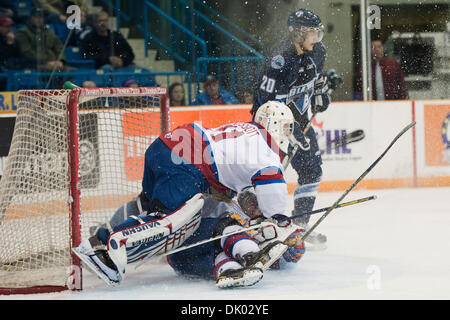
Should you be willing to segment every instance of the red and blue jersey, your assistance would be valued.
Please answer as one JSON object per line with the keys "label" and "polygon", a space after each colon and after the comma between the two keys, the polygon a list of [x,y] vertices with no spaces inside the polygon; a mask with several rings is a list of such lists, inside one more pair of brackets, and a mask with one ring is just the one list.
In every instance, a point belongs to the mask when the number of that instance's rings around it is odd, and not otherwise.
{"label": "red and blue jersey", "polygon": [[268,217],[278,213],[284,213],[287,197],[287,189],[283,174],[281,162],[281,153],[277,144],[262,126],[253,122],[248,123],[234,123],[215,128],[207,129],[193,123],[181,126],[159,138],[178,156],[188,163],[193,165],[199,169],[210,184],[217,190],[221,192],[233,191],[238,192],[250,186],[255,188],[259,206],[264,215]]}

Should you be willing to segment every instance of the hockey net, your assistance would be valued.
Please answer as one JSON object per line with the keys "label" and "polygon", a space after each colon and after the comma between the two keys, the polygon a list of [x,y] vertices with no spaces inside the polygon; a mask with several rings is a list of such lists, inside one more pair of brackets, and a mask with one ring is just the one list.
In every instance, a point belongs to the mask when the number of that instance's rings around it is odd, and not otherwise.
{"label": "hockey net", "polygon": [[0,183],[0,294],[48,292],[81,288],[80,263],[71,253],[71,247],[78,245],[81,240],[89,237],[93,228],[107,221],[120,206],[137,195],[141,190],[145,151],[152,141],[168,129],[168,100],[165,88],[116,88],[82,89],[70,90],[25,90],[18,93],[17,114],[14,132],[6,167]]}

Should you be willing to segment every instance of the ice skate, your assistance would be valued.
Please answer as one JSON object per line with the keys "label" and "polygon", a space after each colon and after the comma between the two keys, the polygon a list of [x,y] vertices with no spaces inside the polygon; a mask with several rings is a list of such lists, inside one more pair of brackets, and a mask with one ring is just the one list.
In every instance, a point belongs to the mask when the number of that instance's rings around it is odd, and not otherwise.
{"label": "ice skate", "polygon": [[109,256],[107,251],[106,246],[101,243],[95,235],[87,240],[82,241],[82,243],[77,247],[71,250],[82,260],[84,264],[88,266],[91,271],[104,281],[110,286],[117,286],[122,282],[122,278],[118,271],[116,266]]}
{"label": "ice skate", "polygon": [[216,280],[216,285],[220,288],[230,288],[251,286],[257,283],[262,279],[263,275],[263,271],[259,268],[253,267],[248,268],[234,269],[230,269],[223,272]]}

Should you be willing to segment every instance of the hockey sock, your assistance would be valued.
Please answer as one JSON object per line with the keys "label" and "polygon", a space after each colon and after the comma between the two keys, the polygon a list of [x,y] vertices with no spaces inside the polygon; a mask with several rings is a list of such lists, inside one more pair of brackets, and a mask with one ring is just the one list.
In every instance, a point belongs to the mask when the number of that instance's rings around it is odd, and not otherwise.
{"label": "hockey sock", "polygon": [[[296,198],[294,196],[294,210],[293,215],[296,215],[307,212],[312,211],[316,198],[315,196],[308,197],[303,196]],[[309,223],[310,215],[306,215],[295,219],[296,224],[303,224],[305,225]]]}
{"label": "hockey sock", "polygon": [[[231,257],[235,258],[239,256],[242,257],[248,253],[253,252],[259,252],[259,247],[257,243],[246,233],[237,234],[221,239],[221,246],[226,254]],[[237,225],[233,225],[225,228],[222,234],[233,232],[243,228]]]}
{"label": "hockey sock", "polygon": [[215,259],[215,267],[213,272],[214,274],[214,278],[217,279],[224,271],[229,270],[234,270],[241,269],[243,266],[238,262],[234,259],[229,257],[225,252],[220,252]]}

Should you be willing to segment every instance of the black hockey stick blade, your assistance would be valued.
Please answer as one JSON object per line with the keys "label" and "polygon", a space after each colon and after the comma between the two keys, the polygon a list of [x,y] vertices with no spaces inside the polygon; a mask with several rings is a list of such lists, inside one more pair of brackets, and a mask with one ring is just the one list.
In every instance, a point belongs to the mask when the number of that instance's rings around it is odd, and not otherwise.
{"label": "black hockey stick blade", "polygon": [[311,228],[309,228],[302,238],[303,241],[308,238],[308,237],[319,224],[334,210],[347,195],[347,194],[357,186],[361,180],[363,180],[365,177],[379,162],[391,148],[399,138],[417,123],[413,121],[401,130],[394,138],[388,146],[378,158],[358,177],[354,182],[339,198],[316,222]]}
{"label": "black hockey stick blade", "polygon": [[360,141],[365,138],[365,134],[363,130],[362,129],[358,129],[358,130],[353,131],[346,135],[346,143],[349,144],[355,142]]}
{"label": "black hockey stick blade", "polygon": [[[363,130],[362,129],[358,129],[349,133],[342,137],[337,138],[330,141],[328,143],[331,149],[342,147],[343,144],[347,145],[356,142],[363,140],[365,138],[365,134]],[[319,148],[324,149],[328,148],[329,147],[322,145],[324,144],[323,142]]]}

